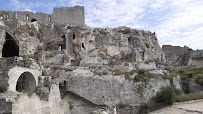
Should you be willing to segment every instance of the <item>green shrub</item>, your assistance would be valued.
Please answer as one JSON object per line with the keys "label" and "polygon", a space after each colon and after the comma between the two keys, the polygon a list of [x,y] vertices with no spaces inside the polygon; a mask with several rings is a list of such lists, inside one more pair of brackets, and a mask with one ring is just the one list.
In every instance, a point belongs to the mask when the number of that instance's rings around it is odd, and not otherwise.
{"label": "green shrub", "polygon": [[7,84],[4,83],[0,83],[0,93],[5,93],[3,92],[7,91],[7,86],[8,88]]}
{"label": "green shrub", "polygon": [[43,46],[38,46],[37,49],[39,51],[45,50],[45,47]]}
{"label": "green shrub", "polygon": [[109,73],[107,71],[103,71],[101,72],[94,72],[95,75],[101,75],[99,76],[103,75],[107,75]]}
{"label": "green shrub", "polygon": [[146,59],[145,64],[148,64],[154,61],[152,60],[147,60]]}
{"label": "green shrub", "polygon": [[51,85],[51,82],[47,81],[46,80],[43,84],[44,87],[49,87],[50,89]]}
{"label": "green shrub", "polygon": [[143,75],[144,76],[146,71],[144,70],[138,70],[138,74],[141,75]]}
{"label": "green shrub", "polygon": [[30,58],[34,59],[34,55],[31,54],[26,57]]}
{"label": "green shrub", "polygon": [[49,76],[53,77],[51,78],[54,79],[58,76],[57,75],[56,72],[52,71],[53,72],[49,72]]}
{"label": "green shrub", "polygon": [[148,102],[142,105],[141,108],[140,113],[147,113],[151,111],[157,110],[169,105],[171,105],[175,102],[176,96],[181,94],[181,91],[176,89],[174,89],[176,88],[172,86],[168,86],[166,87],[160,88],[162,89],[158,92],[157,92],[155,96],[151,98]]}
{"label": "green shrub", "polygon": [[120,103],[119,103],[116,105],[117,109],[120,109],[128,107],[130,105],[124,104],[122,102]]}
{"label": "green shrub", "polygon": [[135,75],[134,77],[134,81],[140,81],[141,80],[139,75]]}
{"label": "green shrub", "polygon": [[42,76],[47,76],[47,74],[46,70],[42,70]]}
{"label": "green shrub", "polygon": [[176,96],[174,89],[172,87],[168,86],[166,87],[161,88],[161,91],[157,92],[156,97],[155,95],[152,99],[153,102],[157,103],[161,103],[167,105],[172,105],[175,100],[175,94]]}
{"label": "green shrub", "polygon": [[107,59],[107,57],[103,54],[100,53],[99,56],[103,59]]}
{"label": "green shrub", "polygon": [[203,86],[203,74],[201,75],[200,75],[195,78],[195,82],[200,85]]}

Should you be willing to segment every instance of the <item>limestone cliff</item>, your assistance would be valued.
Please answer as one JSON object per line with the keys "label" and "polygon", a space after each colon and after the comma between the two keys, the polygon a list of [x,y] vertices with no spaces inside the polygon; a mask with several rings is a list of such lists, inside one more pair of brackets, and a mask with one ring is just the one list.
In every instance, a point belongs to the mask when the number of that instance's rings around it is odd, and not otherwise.
{"label": "limestone cliff", "polygon": [[[101,108],[101,106],[112,106],[121,103],[127,104],[127,105],[144,103],[162,87],[173,84],[180,89],[179,83],[174,83],[179,81],[179,79],[173,79],[173,81],[163,78],[163,75],[168,73],[167,71],[160,69],[160,65],[164,65],[166,61],[164,53],[157,40],[156,34],[148,31],[132,29],[127,27],[109,28],[92,28],[85,26],[71,26],[58,23],[44,22],[32,22],[20,20],[11,20],[7,20],[1,21],[0,32],[0,48],[2,60],[1,71],[2,69],[2,74],[5,78],[0,81],[9,84],[9,91],[21,91],[21,89],[32,90],[37,87],[36,92],[39,96],[35,96],[41,105],[41,100],[45,100],[47,104],[51,101],[49,97],[51,93],[47,90],[50,90],[50,84],[56,84],[62,92],[70,93],[72,95],[67,95],[71,101],[68,105],[70,109],[67,111],[74,112],[78,112],[76,108],[72,107],[81,107],[81,113],[84,109],[83,103],[79,103],[71,99],[75,97],[82,99],[79,102],[85,102],[84,104],[88,104],[88,110],[84,113],[89,113],[95,109]],[[15,106],[18,104],[26,105],[20,98],[18,102],[14,102]],[[28,82],[22,84],[24,78],[29,78]],[[139,80],[133,79],[136,75],[142,79]],[[64,95],[56,92],[56,97]],[[45,111],[43,107],[39,107],[40,110]],[[53,105],[58,111],[61,107],[56,107]],[[26,97],[27,101],[33,100]],[[53,107],[47,105],[46,108]],[[21,111],[16,109],[15,111],[19,112]],[[66,100],[66,97],[61,101]],[[139,72],[143,72],[140,75]],[[60,100],[62,98],[56,98]]]}

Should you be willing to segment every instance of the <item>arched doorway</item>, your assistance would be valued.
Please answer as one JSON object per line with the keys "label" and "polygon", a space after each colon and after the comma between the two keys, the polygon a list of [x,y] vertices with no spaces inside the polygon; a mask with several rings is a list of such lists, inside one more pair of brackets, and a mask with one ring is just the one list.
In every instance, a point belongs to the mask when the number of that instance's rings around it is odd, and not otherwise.
{"label": "arched doorway", "polygon": [[36,82],[34,76],[29,72],[25,72],[21,74],[17,81],[16,87],[16,91],[24,91],[22,90],[29,91],[35,91],[36,86]]}
{"label": "arched doorway", "polygon": [[6,33],[6,40],[4,46],[3,45],[2,57],[8,57],[19,56],[19,47],[17,42],[10,34]]}

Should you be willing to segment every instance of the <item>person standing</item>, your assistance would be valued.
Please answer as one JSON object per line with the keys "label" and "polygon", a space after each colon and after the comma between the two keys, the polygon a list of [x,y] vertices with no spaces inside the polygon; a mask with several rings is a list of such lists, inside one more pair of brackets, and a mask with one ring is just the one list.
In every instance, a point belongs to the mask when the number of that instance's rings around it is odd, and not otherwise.
{"label": "person standing", "polygon": [[117,114],[116,110],[116,106],[113,106],[113,114]]}

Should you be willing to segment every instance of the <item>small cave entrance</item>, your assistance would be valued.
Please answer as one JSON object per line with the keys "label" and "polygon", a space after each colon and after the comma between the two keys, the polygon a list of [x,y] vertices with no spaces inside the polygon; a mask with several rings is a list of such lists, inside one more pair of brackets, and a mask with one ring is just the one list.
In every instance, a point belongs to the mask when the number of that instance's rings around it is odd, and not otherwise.
{"label": "small cave entrance", "polygon": [[3,45],[2,57],[10,57],[19,56],[19,47],[16,40],[10,35],[7,33],[6,34],[6,40],[4,46]]}
{"label": "small cave entrance", "polygon": [[74,41],[76,37],[74,33],[73,35],[73,39]]}
{"label": "small cave entrance", "polygon": [[60,91],[64,91],[63,90],[65,91],[66,90],[67,82],[64,80],[63,82],[59,83],[59,87]]}
{"label": "small cave entrance", "polygon": [[31,19],[31,22],[36,22],[38,20],[34,19]]}
{"label": "small cave entrance", "polygon": [[85,45],[84,47],[84,43],[82,43],[82,49],[86,50]]}
{"label": "small cave entrance", "polygon": [[131,38],[129,36],[128,41],[129,42],[131,42]]}
{"label": "small cave entrance", "polygon": [[64,34],[61,38],[63,39],[63,43],[62,43],[61,47],[62,51],[64,49],[66,49],[66,39]]}
{"label": "small cave entrance", "polygon": [[16,91],[20,91],[18,92],[25,91],[35,91],[36,86],[36,82],[34,76],[29,72],[25,72],[21,74],[17,81],[16,87]]}

